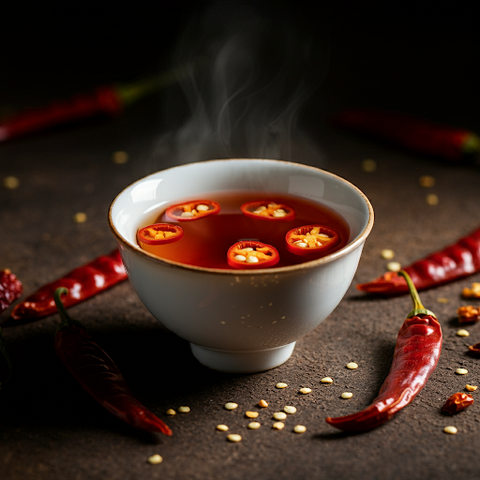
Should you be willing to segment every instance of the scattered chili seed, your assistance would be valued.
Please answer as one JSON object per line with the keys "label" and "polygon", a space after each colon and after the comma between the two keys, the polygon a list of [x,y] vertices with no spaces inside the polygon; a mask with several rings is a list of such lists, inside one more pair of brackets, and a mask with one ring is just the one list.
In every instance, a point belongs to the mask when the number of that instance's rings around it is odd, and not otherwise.
{"label": "scattered chili seed", "polygon": [[225,409],[229,410],[233,410],[237,408],[238,408],[238,404],[237,404],[233,402],[229,402],[225,404]]}
{"label": "scattered chili seed", "polygon": [[419,177],[419,185],[424,188],[430,188],[434,186],[435,184],[435,178],[429,175],[423,175]]}
{"label": "scattered chili seed", "polygon": [[186,406],[181,406],[176,410],[180,413],[186,413],[190,412],[190,407]]}
{"label": "scattered chili seed", "polygon": [[285,420],[287,417],[286,413],[282,412],[275,412],[273,415],[273,419],[278,420]]}
{"label": "scattered chili seed", "polygon": [[329,377],[325,377],[321,379],[321,383],[327,384],[331,384],[333,383],[333,379]]}
{"label": "scattered chili seed", "polygon": [[284,424],[283,422],[277,421],[279,422],[275,422],[272,426],[273,429],[279,430],[283,429],[285,425]]}
{"label": "scattered chili seed", "polygon": [[296,425],[293,430],[296,433],[303,433],[307,430],[305,426],[303,425]]}
{"label": "scattered chili seed", "polygon": [[84,223],[87,221],[87,217],[86,213],[82,212],[77,212],[73,217],[74,222],[77,223]]}
{"label": "scattered chili seed", "polygon": [[247,411],[245,414],[247,418],[257,418],[259,414],[258,412],[252,411]]}
{"label": "scattered chili seed", "polygon": [[261,424],[258,422],[251,422],[248,424],[248,428],[251,429],[255,430],[256,429],[260,428]]}
{"label": "scattered chili seed", "polygon": [[467,391],[472,391],[470,392],[476,391],[478,387],[473,385],[467,384],[466,383],[466,387],[465,387]]}
{"label": "scattered chili seed", "polygon": [[220,424],[216,426],[216,428],[218,431],[222,431],[223,432],[228,431],[229,427],[228,426],[223,424]]}
{"label": "scattered chili seed", "polygon": [[389,249],[383,249],[381,252],[381,256],[383,259],[390,260],[394,258],[395,254],[393,250]]}
{"label": "scattered chili seed", "polygon": [[370,173],[376,171],[377,167],[377,163],[375,160],[371,159],[366,159],[362,161],[362,171]]}
{"label": "scattered chili seed", "polygon": [[242,439],[241,435],[237,434],[229,434],[227,437],[228,441],[236,443],[241,441]]}
{"label": "scattered chili seed", "polygon": [[353,393],[349,392],[344,392],[341,394],[341,398],[345,399],[349,399],[353,397]]}
{"label": "scattered chili seed", "polygon": [[468,331],[464,329],[459,329],[456,333],[457,336],[464,337],[468,337],[470,335]]}
{"label": "scattered chili seed", "polygon": [[17,188],[18,188],[20,183],[18,178],[14,176],[8,176],[4,178],[3,183],[4,187],[7,189],[13,190]]}
{"label": "scattered chili seed", "polygon": [[276,384],[276,388],[281,389],[286,388],[288,385],[286,383],[280,382]]}
{"label": "scattered chili seed", "polygon": [[307,387],[300,388],[299,393],[305,394],[303,395],[311,393],[312,390],[311,389]]}
{"label": "scattered chili seed", "polygon": [[476,282],[473,282],[471,288],[469,288],[465,287],[462,291],[462,296],[468,298],[480,298],[480,283]]}
{"label": "scattered chili seed", "polygon": [[148,458],[148,463],[153,464],[158,464],[162,463],[163,459],[160,455],[156,454],[151,456]]}
{"label": "scattered chili seed", "polygon": [[112,158],[113,163],[118,164],[123,164],[127,163],[129,156],[127,155],[129,154],[124,151],[118,151],[113,153]]}
{"label": "scattered chili seed", "polygon": [[448,298],[442,297],[440,297],[437,299],[438,303],[445,304],[449,303],[449,302]]}
{"label": "scattered chili seed", "polygon": [[434,206],[438,204],[439,202],[439,197],[435,194],[428,194],[426,197],[426,203],[431,206]]}
{"label": "scattered chili seed", "polygon": [[448,426],[444,428],[444,432],[448,434],[456,434],[458,431],[456,427],[452,426]]}
{"label": "scattered chili seed", "polygon": [[457,312],[459,323],[477,323],[480,319],[480,308],[472,306],[463,306],[458,308]]}
{"label": "scattered chili seed", "polygon": [[351,362],[346,365],[347,370],[348,369],[356,369],[358,368],[358,364],[354,362]]}
{"label": "scattered chili seed", "polygon": [[262,407],[263,408],[264,408],[268,407],[268,403],[264,400],[263,399],[258,402],[258,406]]}
{"label": "scattered chili seed", "polygon": [[292,406],[285,406],[284,408],[284,412],[288,414],[292,414],[296,413],[297,410],[296,407]]}
{"label": "scattered chili seed", "polygon": [[387,270],[389,270],[391,272],[397,272],[401,270],[401,264],[398,262],[393,261],[387,263]]}
{"label": "scattered chili seed", "polygon": [[168,409],[166,412],[166,414],[172,416],[176,415],[176,411],[173,409]]}
{"label": "scattered chili seed", "polygon": [[468,370],[464,368],[457,368],[455,372],[456,374],[460,375],[464,375],[468,373]]}

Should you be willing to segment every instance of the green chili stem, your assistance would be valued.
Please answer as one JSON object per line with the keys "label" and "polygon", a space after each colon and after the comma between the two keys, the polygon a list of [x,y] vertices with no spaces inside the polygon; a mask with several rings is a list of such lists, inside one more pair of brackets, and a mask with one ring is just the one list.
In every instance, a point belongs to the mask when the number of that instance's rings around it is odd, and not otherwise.
{"label": "green chili stem", "polygon": [[413,304],[413,310],[409,313],[407,318],[409,318],[419,314],[430,315],[436,318],[436,316],[433,312],[429,310],[424,307],[421,301],[417,290],[413,282],[410,277],[406,271],[401,270],[397,273],[401,276],[405,278],[410,294]]}

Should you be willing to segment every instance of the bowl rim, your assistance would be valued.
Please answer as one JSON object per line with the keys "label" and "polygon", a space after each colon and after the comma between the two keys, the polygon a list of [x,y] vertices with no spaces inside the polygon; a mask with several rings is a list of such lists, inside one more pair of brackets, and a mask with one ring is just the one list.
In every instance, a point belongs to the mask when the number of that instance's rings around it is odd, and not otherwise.
{"label": "bowl rim", "polygon": [[[357,187],[349,181],[335,174],[317,167],[284,160],[255,158],[227,158],[200,161],[171,167],[159,170],[143,177],[128,185],[119,192],[111,202],[108,212],[108,224],[113,234],[122,245],[134,253],[164,266],[175,267],[188,270],[226,275],[254,275],[277,274],[318,267],[320,265],[329,263],[347,255],[365,241],[373,228],[374,218],[373,208],[367,196]],[[151,253],[138,248],[134,248],[119,232],[113,222],[113,209],[117,200],[124,192],[140,182],[144,182],[150,177],[157,175],[162,172],[166,172],[192,165],[236,161],[253,161],[251,160],[294,166],[321,172],[326,175],[341,181],[357,192],[364,201],[368,211],[368,220],[364,229],[353,242],[347,244],[339,250],[320,258],[293,265],[275,268],[253,269],[248,270],[239,269],[231,270],[196,266],[161,258]]]}

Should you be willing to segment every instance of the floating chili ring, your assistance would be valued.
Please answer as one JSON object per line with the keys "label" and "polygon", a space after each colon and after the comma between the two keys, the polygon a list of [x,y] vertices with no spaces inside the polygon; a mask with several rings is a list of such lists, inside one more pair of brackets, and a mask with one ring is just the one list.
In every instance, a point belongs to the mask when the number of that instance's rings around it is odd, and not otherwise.
{"label": "floating chili ring", "polygon": [[158,223],[141,228],[137,233],[137,237],[140,244],[153,245],[163,245],[173,243],[179,240],[183,237],[184,233],[183,229],[179,226],[166,223]]}
{"label": "floating chili ring", "polygon": [[258,241],[240,241],[230,247],[227,253],[227,261],[230,266],[237,269],[254,269],[270,267],[278,263],[280,258],[279,253],[275,247]]}
{"label": "floating chili ring", "polygon": [[273,201],[266,200],[262,201],[254,201],[243,204],[241,207],[242,212],[247,216],[252,218],[263,219],[273,221],[292,221],[295,217],[295,210],[291,207],[285,204],[277,203]]}
{"label": "floating chili ring", "polygon": [[285,236],[287,249],[293,254],[303,256],[324,253],[340,243],[341,239],[340,234],[335,230],[324,225],[315,224],[311,225],[307,225],[295,228],[289,231]]}
{"label": "floating chili ring", "polygon": [[166,215],[176,221],[190,221],[199,219],[211,215],[218,214],[220,211],[220,206],[217,202],[209,200],[197,200],[195,201],[173,205],[166,210]]}

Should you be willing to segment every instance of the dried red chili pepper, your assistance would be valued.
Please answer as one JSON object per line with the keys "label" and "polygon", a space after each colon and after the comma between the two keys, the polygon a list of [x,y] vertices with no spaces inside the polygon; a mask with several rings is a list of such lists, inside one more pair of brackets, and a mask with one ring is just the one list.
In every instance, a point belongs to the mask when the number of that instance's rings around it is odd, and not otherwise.
{"label": "dried red chili pepper", "polygon": [[160,419],[151,412],[134,397],[128,385],[118,367],[110,357],[95,341],[80,322],[72,319],[67,313],[61,300],[61,295],[67,293],[67,289],[61,287],[55,290],[54,298],[62,323],[55,335],[55,349],[58,356],[72,375],[89,394],[111,413],[134,427],[151,432],[160,432],[168,435],[172,435],[170,428]]}
{"label": "dried red chili pepper", "polygon": [[469,352],[472,356],[476,357],[480,357],[480,343],[477,343],[477,344],[469,346]]}
{"label": "dried red chili pepper", "polygon": [[270,245],[257,241],[240,241],[230,247],[227,253],[227,259],[228,263],[232,268],[241,269],[254,269],[271,267],[277,263],[280,258],[278,250]]}
{"label": "dried red chili pepper", "polygon": [[413,401],[416,395],[422,390],[436,366],[440,355],[442,340],[441,326],[433,313],[423,307],[416,290],[408,274],[403,271],[399,273],[404,276],[409,287],[414,307],[408,315],[399,332],[390,371],[381,388],[379,394],[370,406],[360,412],[345,416],[326,419],[327,423],[341,430],[354,432],[370,430],[384,423],[390,419],[400,410]]}
{"label": "dried red chili pepper", "polygon": [[338,244],[341,240],[339,233],[333,229],[327,226],[314,224],[315,225],[307,225],[295,228],[289,231],[285,236],[287,249],[293,254],[303,256],[325,253]]}
{"label": "dried red chili pepper", "polygon": [[442,412],[447,413],[452,415],[457,413],[465,409],[475,402],[472,396],[466,393],[458,392],[449,397],[446,402],[442,408]]}
{"label": "dried red chili pepper", "polygon": [[252,218],[276,221],[292,221],[295,217],[295,210],[290,206],[272,201],[265,200],[263,201],[254,201],[243,204],[241,207],[242,212],[247,216]]}
{"label": "dried red chili pepper", "polygon": [[108,288],[109,288],[126,279],[127,275],[118,250],[116,250],[108,255],[99,257],[85,265],[74,269],[63,277],[42,287],[15,307],[11,316],[16,320],[39,318],[55,313],[57,310],[54,299],[54,292],[59,287],[67,288],[68,294],[64,302],[65,307],[69,307],[85,300]]}
{"label": "dried red chili pepper", "polygon": [[220,213],[220,205],[216,202],[209,200],[198,200],[171,206],[166,211],[167,216],[176,221],[190,221],[197,220],[209,215],[214,215]]}
{"label": "dried red chili pepper", "polygon": [[[422,290],[458,279],[480,271],[480,228],[460,239],[454,244],[423,259],[417,261],[403,269],[407,272],[418,290]],[[388,272],[371,282],[357,285],[357,289],[370,293],[385,295],[408,293],[408,288],[404,279],[395,272]]]}
{"label": "dried red chili pepper", "polygon": [[414,151],[436,156],[455,161],[460,161],[473,154],[480,152],[480,140],[478,136],[469,131],[448,126],[436,124],[413,116],[377,110],[361,109],[351,109],[338,113],[332,120],[333,124],[339,127],[348,129],[352,131],[381,139]]}
{"label": "dried red chili pepper", "polygon": [[184,233],[183,229],[179,226],[165,223],[160,223],[147,226],[140,229],[137,234],[137,238],[140,245],[144,244],[149,245],[166,245],[178,241],[183,237]]}

